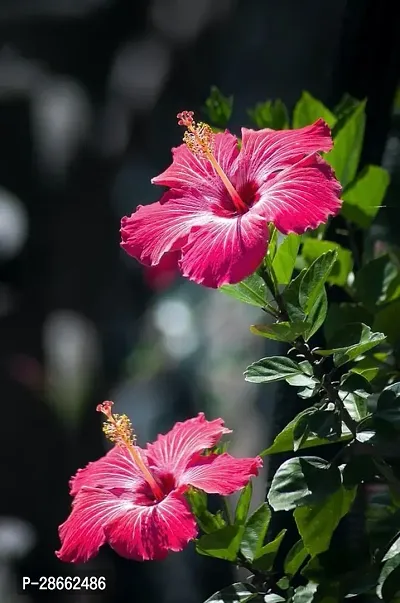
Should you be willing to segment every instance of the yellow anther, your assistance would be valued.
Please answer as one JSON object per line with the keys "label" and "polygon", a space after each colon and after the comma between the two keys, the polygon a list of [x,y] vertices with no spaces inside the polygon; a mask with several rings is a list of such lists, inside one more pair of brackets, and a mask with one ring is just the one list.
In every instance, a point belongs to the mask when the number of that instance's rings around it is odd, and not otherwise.
{"label": "yellow anther", "polygon": [[209,161],[224,184],[231,198],[236,209],[239,213],[244,213],[248,211],[248,207],[243,201],[214,156],[215,135],[211,128],[208,124],[201,122],[196,123],[193,118],[193,111],[183,111],[177,115],[178,120],[178,124],[187,128],[183,138],[184,142],[192,153]]}
{"label": "yellow anther", "polygon": [[135,445],[136,440],[130,419],[125,414],[121,415],[112,413],[113,402],[107,401],[96,406],[96,410],[103,413],[107,417],[107,421],[103,425],[103,432],[110,441],[116,445],[126,448],[130,454],[134,462],[150,486],[156,498],[161,500],[164,496],[160,487],[146,466],[139,451]]}

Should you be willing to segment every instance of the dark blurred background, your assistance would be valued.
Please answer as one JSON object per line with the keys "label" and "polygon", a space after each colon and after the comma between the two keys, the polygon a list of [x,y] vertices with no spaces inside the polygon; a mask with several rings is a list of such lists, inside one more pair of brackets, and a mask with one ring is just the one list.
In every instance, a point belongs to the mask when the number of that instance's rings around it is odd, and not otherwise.
{"label": "dark blurred background", "polygon": [[[232,130],[248,124],[246,109],[268,98],[282,98],[290,110],[304,89],[331,106],[346,92],[370,99],[363,161],[384,164],[392,173],[391,203],[397,203],[400,146],[398,118],[393,108],[399,73],[399,6],[386,0],[280,0],[0,0],[0,385],[2,412],[0,447],[0,603],[50,601],[197,603],[233,580],[230,566],[195,556],[191,548],[160,563],[137,564],[119,559],[107,548],[84,570],[102,572],[110,579],[110,589],[96,595],[20,594],[21,575],[72,575],[77,568],[59,563],[53,552],[59,547],[57,527],[69,513],[68,478],[79,468],[106,450],[95,405],[104,399],[114,399],[120,412],[129,413],[141,444],[202,408],[211,417],[222,415],[235,433],[233,453],[250,456],[265,448],[273,432],[291,417],[295,403],[286,390],[260,389],[243,382],[242,371],[265,350],[265,342],[254,341],[247,330],[258,314],[217,292],[204,290],[167,272],[145,271],[119,249],[119,220],[138,206],[158,199],[160,192],[149,180],[168,165],[171,149],[182,137],[174,116],[183,109],[200,111],[213,83],[235,99]],[[398,212],[382,214],[380,236],[397,237]],[[257,481],[255,503],[265,496],[265,478]]]}

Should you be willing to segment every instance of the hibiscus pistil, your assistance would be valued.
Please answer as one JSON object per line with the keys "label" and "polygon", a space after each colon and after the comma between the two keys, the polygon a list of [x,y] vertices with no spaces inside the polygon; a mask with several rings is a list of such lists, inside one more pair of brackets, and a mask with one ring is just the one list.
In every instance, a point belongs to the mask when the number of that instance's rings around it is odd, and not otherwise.
{"label": "hibiscus pistil", "polygon": [[143,461],[135,446],[135,437],[130,419],[125,415],[113,414],[112,411],[113,402],[109,401],[104,402],[96,407],[97,411],[102,413],[106,416],[107,420],[103,425],[103,431],[107,438],[113,443],[127,449],[137,467],[142,473],[157,500],[162,500],[164,495],[162,490]]}
{"label": "hibiscus pistil", "polygon": [[205,158],[209,161],[218,175],[221,179],[227,190],[238,213],[244,213],[248,211],[248,207],[242,199],[219,164],[213,153],[213,149],[215,140],[215,135],[210,126],[203,122],[195,122],[193,118],[194,113],[191,111],[183,111],[177,115],[178,121],[178,125],[188,128],[184,135],[183,140],[186,145],[192,153],[200,157]]}

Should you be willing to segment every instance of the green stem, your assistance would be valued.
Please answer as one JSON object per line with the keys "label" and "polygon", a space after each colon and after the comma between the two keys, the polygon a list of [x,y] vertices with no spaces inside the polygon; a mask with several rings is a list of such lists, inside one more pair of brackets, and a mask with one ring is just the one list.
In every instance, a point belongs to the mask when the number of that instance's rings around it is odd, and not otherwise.
{"label": "green stem", "polygon": [[266,305],[262,307],[262,310],[267,313],[271,316],[276,319],[279,319],[280,315],[275,309],[266,302],[265,304]]}

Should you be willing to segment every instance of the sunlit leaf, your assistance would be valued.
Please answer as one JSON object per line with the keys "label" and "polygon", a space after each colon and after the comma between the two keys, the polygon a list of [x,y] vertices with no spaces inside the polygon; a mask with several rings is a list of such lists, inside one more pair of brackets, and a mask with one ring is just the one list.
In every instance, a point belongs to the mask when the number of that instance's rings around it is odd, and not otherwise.
{"label": "sunlit leaf", "polygon": [[268,291],[264,281],[256,272],[239,283],[234,285],[224,285],[218,290],[244,303],[252,305],[261,308],[265,307],[268,296]]}
{"label": "sunlit leaf", "polygon": [[248,560],[252,561],[259,553],[264,543],[264,540],[267,532],[271,517],[271,512],[267,503],[262,503],[247,520],[240,547],[240,551]]}
{"label": "sunlit leaf", "polygon": [[196,549],[198,553],[209,556],[230,561],[235,561],[237,556],[244,531],[244,525],[228,525],[215,532],[201,536],[196,542]]}
{"label": "sunlit leaf", "polygon": [[324,253],[331,250],[336,251],[336,259],[326,279],[327,282],[335,285],[344,286],[347,282],[348,276],[353,268],[353,260],[351,252],[340,245],[331,241],[306,238],[304,241],[301,252],[308,265],[318,258]]}
{"label": "sunlit leaf", "polygon": [[272,263],[272,267],[274,271],[279,284],[289,284],[293,271],[301,239],[300,235],[292,234],[288,234],[278,247]]}
{"label": "sunlit leaf", "polygon": [[347,490],[339,484],[338,488],[330,494],[329,498],[324,500],[323,502],[315,503],[295,509],[294,514],[296,524],[306,549],[312,557],[328,549],[332,536],[340,521],[349,511],[355,498],[357,489]]}
{"label": "sunlit leaf", "polygon": [[344,200],[341,212],[346,219],[350,220],[362,228],[368,228],[371,224],[379,209],[383,201],[390,181],[389,173],[381,167],[370,165],[363,169],[357,177],[345,190],[342,196]]}
{"label": "sunlit leaf", "polygon": [[334,149],[327,154],[326,158],[333,168],[337,177],[343,186],[345,187],[352,182],[356,175],[363,145],[366,116],[365,111],[366,101],[362,101],[348,113],[335,126],[333,131],[334,137]]}
{"label": "sunlit leaf", "polygon": [[301,378],[298,383],[290,383],[301,386],[310,386],[318,381],[304,371],[304,366],[285,356],[276,356],[263,358],[247,367],[245,374],[245,380],[254,383],[264,383],[287,380],[296,376],[300,376]]}
{"label": "sunlit leaf", "polygon": [[[294,434],[297,424],[311,413],[315,411],[311,409],[307,409],[300,413],[276,436],[272,445],[261,453],[261,456],[280,453],[294,450]],[[307,439],[303,441],[300,448],[304,449],[312,447],[326,445],[330,443],[328,440],[319,438],[312,435],[308,435]],[[352,438],[351,433],[342,424],[342,434],[339,440],[343,442]]]}
{"label": "sunlit leaf", "polygon": [[222,93],[216,86],[212,86],[211,89],[210,94],[205,103],[205,112],[212,125],[214,125],[220,128],[226,128],[232,113],[233,103],[233,96],[225,97]]}
{"label": "sunlit leaf", "polygon": [[284,566],[284,572],[290,576],[294,576],[299,570],[307,558],[309,554],[304,545],[303,541],[301,539],[292,546],[285,559]]}
{"label": "sunlit leaf", "polygon": [[323,103],[315,98],[304,90],[301,97],[295,106],[293,113],[293,128],[300,128],[313,123],[321,117],[330,127],[334,126],[337,120],[335,116]]}
{"label": "sunlit leaf", "polygon": [[292,458],[284,462],[278,469],[273,478],[268,495],[268,500],[270,504],[275,511],[289,510],[298,507],[308,505],[325,500],[339,488],[341,483],[340,470],[335,466],[331,466],[326,460],[316,457],[302,457]]}
{"label": "sunlit leaf", "polygon": [[289,128],[289,119],[287,110],[283,102],[279,99],[274,101],[268,100],[263,103],[258,103],[255,108],[248,111],[249,116],[258,128],[269,128],[277,130]]}
{"label": "sunlit leaf", "polygon": [[325,350],[316,350],[315,353],[322,356],[333,355],[333,359],[335,366],[339,367],[346,363],[351,361],[366,351],[378,345],[384,341],[387,337],[382,333],[376,332],[372,332],[368,326],[361,323],[352,323],[344,327],[337,332],[328,343],[329,348]]}

